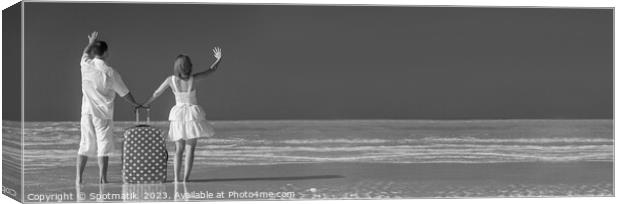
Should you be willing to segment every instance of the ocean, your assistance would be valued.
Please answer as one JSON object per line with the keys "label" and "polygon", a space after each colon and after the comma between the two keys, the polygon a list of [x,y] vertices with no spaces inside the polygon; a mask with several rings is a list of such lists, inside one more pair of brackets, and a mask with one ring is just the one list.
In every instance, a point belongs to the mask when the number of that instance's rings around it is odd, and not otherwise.
{"label": "ocean", "polygon": [[[289,120],[291,121],[234,121],[212,122],[216,131],[215,137],[199,140],[195,162],[213,165],[240,165],[255,164],[262,165],[286,163],[330,162],[428,163],[557,162],[586,161],[613,161],[613,124],[611,120],[485,120],[463,121],[401,120],[385,120],[319,121]],[[26,122],[24,132],[24,162],[27,170],[54,167],[60,165],[73,165],[80,137],[79,122]],[[119,151],[124,131],[136,123],[133,122],[115,122],[114,130]],[[18,123],[3,120],[3,135],[13,138],[19,130]],[[161,129],[167,134],[167,122],[154,122],[150,124]],[[174,150],[173,143],[169,141],[169,150],[172,156]]]}
{"label": "ocean", "polygon": [[[206,166],[210,168],[299,164],[422,164],[430,165],[441,164],[462,164],[471,166],[489,164],[559,164],[584,163],[613,164],[614,153],[613,120],[280,120],[278,121],[212,121],[216,133],[214,137],[199,140],[195,154],[195,166]],[[26,175],[35,175],[53,169],[73,169],[80,138],[79,122],[26,122],[24,132],[24,168]],[[9,147],[17,147],[14,143],[18,142],[19,122],[3,121],[3,136]],[[136,124],[133,122],[115,122],[114,130],[118,149],[120,149],[123,131]],[[162,129],[167,134],[167,122],[153,122],[149,125]],[[3,159],[16,162],[18,154],[12,155],[5,150]],[[174,144],[168,141],[168,150],[170,154],[169,166],[171,166]],[[595,183],[611,189],[613,181],[609,178],[609,182]],[[112,158],[110,162],[112,166],[120,164],[120,159]],[[93,159],[88,166],[96,165]],[[25,180],[38,178],[27,176]],[[72,178],[73,172],[66,178]]]}

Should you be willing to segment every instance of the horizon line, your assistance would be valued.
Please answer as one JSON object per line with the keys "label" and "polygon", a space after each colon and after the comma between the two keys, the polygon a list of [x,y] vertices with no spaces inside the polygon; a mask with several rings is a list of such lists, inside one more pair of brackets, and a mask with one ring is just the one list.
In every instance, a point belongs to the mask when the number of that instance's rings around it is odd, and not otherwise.
{"label": "horizon line", "polygon": [[[610,120],[614,121],[614,118],[498,118],[468,119],[398,119],[379,118],[375,119],[243,119],[221,120],[206,120],[212,122],[238,122],[255,121],[259,122],[276,121],[314,121],[312,122],[321,121],[496,121],[525,120],[529,120],[533,121],[540,120]],[[79,120],[72,121],[68,120],[64,120],[60,121],[23,121],[24,123],[39,122],[79,122]],[[132,120],[113,120],[113,122],[137,122]],[[169,122],[169,120],[151,120],[150,123],[157,122]],[[7,120],[3,119],[2,122],[23,122],[21,121],[11,120]],[[145,123],[147,121],[140,121],[141,123]]]}

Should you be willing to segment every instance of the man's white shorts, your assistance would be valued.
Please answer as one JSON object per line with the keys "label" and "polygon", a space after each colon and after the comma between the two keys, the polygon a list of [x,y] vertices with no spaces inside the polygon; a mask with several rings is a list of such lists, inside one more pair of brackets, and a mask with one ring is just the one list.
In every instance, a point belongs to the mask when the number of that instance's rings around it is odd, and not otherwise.
{"label": "man's white shorts", "polygon": [[105,119],[99,118],[89,114],[83,114],[81,117],[81,139],[78,154],[81,155],[92,157],[112,156],[114,149],[115,149],[113,131],[113,123],[111,119]]}

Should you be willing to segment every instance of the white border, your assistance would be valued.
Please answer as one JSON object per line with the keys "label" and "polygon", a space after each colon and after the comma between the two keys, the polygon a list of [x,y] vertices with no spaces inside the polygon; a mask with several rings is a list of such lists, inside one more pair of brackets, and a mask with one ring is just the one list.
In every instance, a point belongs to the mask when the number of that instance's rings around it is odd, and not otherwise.
{"label": "white border", "polygon": [[613,7],[616,2],[609,0],[591,0],[587,1],[581,0],[124,0],[59,0],[55,1],[49,0],[24,0],[27,2],[116,2],[151,3],[155,2],[166,3],[225,3],[266,4],[318,4],[322,5],[329,4],[331,5],[336,4],[357,5],[361,4],[374,5],[425,5],[448,6],[512,6],[527,7],[534,6],[538,7],[542,6],[563,7]]}
{"label": "white border", "polygon": [[24,39],[25,23],[25,4],[21,2],[20,8],[21,6],[21,37],[20,35],[21,43],[20,41],[21,50],[20,48],[21,54],[20,60],[21,74],[20,72],[21,80],[21,85],[20,83],[21,91],[20,95],[21,97],[21,104],[20,108],[21,116],[21,157],[21,165],[22,169],[21,174],[21,201],[24,202],[25,187],[24,189],[25,177],[24,179],[25,174],[23,170],[24,166],[24,147],[25,142],[24,138],[25,136],[24,132],[25,126],[25,106],[24,108],[25,100],[25,70],[24,66],[25,60],[25,43]]}
{"label": "white border", "polygon": [[[188,0],[132,0],[133,3],[147,3],[151,2],[166,3],[233,3],[266,4],[323,4],[372,5],[435,6],[481,6],[485,7],[489,6],[494,7],[500,6],[521,7],[593,7],[597,8],[606,7],[616,7],[618,3],[612,0],[269,0],[212,0],[208,1]],[[311,203],[329,204],[368,203],[409,203],[413,202],[420,203],[433,203],[494,204],[498,202],[509,204],[520,204],[524,202],[533,203],[539,203],[554,202],[566,204],[577,203],[618,203],[619,198],[608,198],[502,198],[480,199],[423,199],[401,200],[340,200],[318,201],[295,201],[300,204]],[[223,202],[221,203],[242,204],[260,203],[263,204],[278,204],[289,203],[285,201],[246,201],[242,202],[230,201]],[[129,1],[109,0],[74,0],[62,2],[127,2]],[[619,114],[615,108],[618,102],[617,85],[614,80],[614,116]],[[0,2],[0,6],[4,9],[18,2],[17,0],[4,0]],[[616,31],[618,18],[614,11],[614,38],[619,37]],[[0,198],[0,202],[18,203],[3,195]],[[614,40],[614,66],[618,55],[615,51],[619,44]],[[614,175],[618,175],[617,160],[614,164]],[[618,183],[614,181],[615,195],[618,196],[618,191],[616,186]],[[620,122],[614,120],[614,129],[620,125]],[[614,69],[614,79],[618,78],[618,72]],[[46,2],[42,0],[26,0],[26,2],[35,2],[33,1]],[[618,153],[618,147],[616,144],[614,151]],[[614,130],[614,139],[617,134]],[[167,202],[157,202],[160,203],[169,203]]]}

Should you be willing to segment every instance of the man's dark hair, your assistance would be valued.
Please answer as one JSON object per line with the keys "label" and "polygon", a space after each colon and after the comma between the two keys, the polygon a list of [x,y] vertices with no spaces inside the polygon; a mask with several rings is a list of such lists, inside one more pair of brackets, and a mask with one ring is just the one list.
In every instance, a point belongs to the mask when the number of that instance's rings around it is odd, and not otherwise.
{"label": "man's dark hair", "polygon": [[107,43],[105,41],[97,40],[91,45],[89,50],[88,53],[91,57],[98,56],[103,56],[104,54],[108,49]]}

